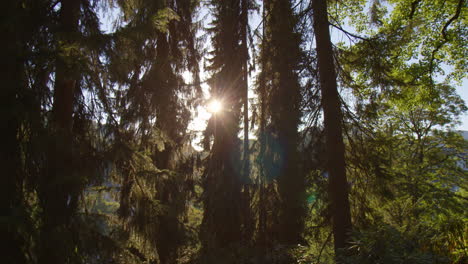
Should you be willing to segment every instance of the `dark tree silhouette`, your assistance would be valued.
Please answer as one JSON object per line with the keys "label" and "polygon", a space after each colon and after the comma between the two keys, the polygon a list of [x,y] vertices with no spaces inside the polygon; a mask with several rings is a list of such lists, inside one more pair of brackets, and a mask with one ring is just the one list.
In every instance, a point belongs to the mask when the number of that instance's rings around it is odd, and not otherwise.
{"label": "dark tree silhouette", "polygon": [[343,115],[342,114],[340,98],[338,93],[333,52],[330,35],[326,0],[312,1],[314,30],[317,46],[317,60],[322,98],[322,104],[324,115],[324,120],[326,143],[326,154],[327,162],[326,167],[328,175],[329,185],[329,192],[331,203],[331,209],[333,232],[334,237],[335,251],[345,247],[349,241],[352,227],[349,200],[348,196],[349,188],[346,176],[345,159],[345,150],[343,141],[342,128]]}
{"label": "dark tree silhouette", "polygon": [[301,90],[298,73],[302,53],[300,49],[301,37],[297,32],[297,18],[293,12],[291,1],[268,1],[267,8],[267,17],[265,22],[266,32],[265,38],[267,39],[265,44],[268,51],[264,54],[267,67],[263,69],[269,78],[266,85],[266,112],[268,122],[266,126],[267,139],[265,143],[267,148],[266,157],[266,177],[277,182],[279,198],[277,226],[273,227],[274,238],[285,244],[296,244],[300,242],[306,213],[305,208],[305,177],[301,171],[298,156],[298,148],[299,138],[298,127],[301,116],[300,106],[301,98]]}
{"label": "dark tree silhouette", "polygon": [[240,152],[238,135],[242,103],[245,96],[245,88],[242,84],[244,65],[241,46],[241,17],[242,12],[241,1],[236,0],[228,1],[213,1],[214,18],[213,26],[210,30],[212,33],[213,55],[209,69],[214,72],[209,81],[212,96],[223,102],[223,109],[219,114],[214,114],[210,121],[211,125],[205,133],[205,137],[213,135],[213,142],[203,178],[204,195],[204,213],[202,227],[202,240],[205,248],[222,248],[241,241],[242,235],[242,199],[241,190],[242,164],[240,158]]}

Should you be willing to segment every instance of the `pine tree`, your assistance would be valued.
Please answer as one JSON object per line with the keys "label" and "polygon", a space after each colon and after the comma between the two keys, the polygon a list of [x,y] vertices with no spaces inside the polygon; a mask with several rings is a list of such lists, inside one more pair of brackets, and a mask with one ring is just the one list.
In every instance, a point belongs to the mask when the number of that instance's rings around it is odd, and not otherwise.
{"label": "pine tree", "polygon": [[266,142],[266,176],[277,183],[278,187],[279,203],[278,225],[268,232],[276,233],[273,237],[283,244],[297,244],[301,239],[305,216],[305,178],[300,168],[298,152],[299,140],[298,128],[301,116],[300,108],[301,98],[301,88],[298,74],[302,53],[300,48],[301,36],[296,32],[297,20],[292,9],[292,3],[287,1],[269,1],[266,6],[268,14],[265,22],[267,43],[263,44],[268,51],[264,54],[267,66],[263,70],[263,74],[268,77],[266,87],[266,97],[261,99],[266,101],[266,119],[271,121],[266,126],[267,137]]}
{"label": "pine tree", "polygon": [[0,25],[2,29],[2,35],[4,39],[1,43],[0,50],[2,59],[0,71],[1,77],[4,81],[2,85],[1,94],[2,101],[0,105],[2,138],[2,148],[0,152],[0,162],[2,169],[2,180],[0,192],[0,204],[1,216],[5,221],[1,227],[2,239],[7,242],[2,248],[6,263],[26,263],[25,255],[23,251],[25,240],[20,233],[26,220],[22,216],[26,213],[23,198],[23,193],[24,175],[21,164],[21,140],[19,137],[22,120],[24,113],[21,108],[24,103],[24,92],[26,84],[24,70],[26,45],[24,32],[26,25],[22,24],[20,19],[24,17],[27,12],[21,8],[21,1],[6,1],[3,5],[5,14],[0,21]]}
{"label": "pine tree", "polygon": [[[187,231],[182,223],[187,207],[187,200],[190,195],[193,163],[191,157],[187,158],[186,147],[188,143],[187,126],[197,99],[201,93],[198,81],[198,53],[195,41],[196,26],[192,21],[198,2],[179,0],[181,1],[158,1],[138,2],[134,5],[120,4],[128,25],[117,31],[116,49],[111,51],[110,56],[111,73],[119,86],[116,92],[120,97],[116,105],[121,118],[114,128],[114,132],[119,137],[114,142],[115,151],[124,154],[116,159],[118,175],[123,187],[120,196],[119,214],[130,237],[129,241],[136,256],[145,256],[145,259],[154,260],[158,259],[162,263],[173,263],[177,256],[178,249],[186,242]],[[187,84],[181,75],[185,71],[191,71],[195,83]],[[128,151],[119,150],[123,144]]]}
{"label": "pine tree", "polygon": [[51,124],[51,132],[55,134],[55,139],[50,148],[47,170],[41,182],[41,188],[39,194],[40,201],[43,211],[43,227],[41,233],[41,254],[39,258],[39,263],[65,263],[71,251],[68,247],[73,246],[64,244],[61,240],[64,236],[64,231],[69,228],[71,218],[77,207],[80,183],[74,170],[73,158],[73,115],[75,104],[75,96],[80,77],[76,62],[78,27],[81,4],[81,0],[67,0],[61,2],[57,35],[57,47],[58,51],[55,64],[55,80]]}
{"label": "pine tree", "polygon": [[241,179],[242,175],[238,134],[243,94],[242,79],[243,56],[237,54],[242,54],[240,34],[241,2],[236,0],[216,1],[211,2],[214,17],[213,26],[210,30],[212,34],[212,44],[213,48],[211,62],[209,69],[213,73],[209,81],[212,96],[223,103],[223,111],[213,115],[210,121],[213,129],[206,132],[206,136],[213,136],[213,142],[203,177],[204,197],[204,213],[201,234],[204,249],[215,248],[223,248],[240,241],[242,236],[241,219],[242,208],[241,193],[242,184]]}
{"label": "pine tree", "polygon": [[335,252],[344,247],[349,243],[351,228],[351,215],[348,195],[349,189],[346,176],[345,157],[345,150],[343,140],[342,129],[343,115],[342,115],[340,98],[338,93],[333,53],[330,37],[327,6],[326,0],[312,1],[312,5],[314,24],[314,33],[316,38],[317,52],[317,59],[322,97],[322,104],[324,115],[324,120],[326,143],[327,170],[329,181],[329,192],[331,203],[331,210],[333,231],[335,248]]}
{"label": "pine tree", "polygon": [[241,84],[243,93],[242,98],[243,110],[242,108],[243,128],[243,153],[242,157],[243,161],[242,181],[243,186],[242,195],[242,212],[243,240],[249,240],[252,238],[254,230],[253,215],[252,216],[251,205],[252,195],[254,190],[251,187],[251,178],[250,174],[251,170],[250,158],[251,158],[250,152],[249,129],[249,100],[248,96],[249,90],[249,52],[248,48],[249,12],[250,0],[241,0],[241,8],[240,35],[241,45],[240,50],[243,56],[239,59],[242,66],[242,75]]}

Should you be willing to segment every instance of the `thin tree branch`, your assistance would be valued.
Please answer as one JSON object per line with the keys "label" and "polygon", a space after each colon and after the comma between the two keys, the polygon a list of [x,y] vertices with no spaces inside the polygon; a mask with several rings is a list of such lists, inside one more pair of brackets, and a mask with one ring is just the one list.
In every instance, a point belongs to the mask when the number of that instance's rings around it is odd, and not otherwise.
{"label": "thin tree branch", "polygon": [[337,28],[338,29],[347,35],[358,39],[370,42],[372,40],[355,34],[351,33],[348,31],[342,28],[341,26],[333,24],[334,23],[329,22],[329,24],[333,27]]}
{"label": "thin tree branch", "polygon": [[434,50],[432,51],[429,68],[429,71],[431,82],[433,82],[433,78],[432,77],[433,73],[435,56],[438,51],[442,48],[442,46],[446,44],[449,40],[446,32],[448,28],[455,20],[459,18],[463,4],[466,0],[459,0],[455,14],[447,21],[443,28],[441,32],[444,40],[438,44]]}

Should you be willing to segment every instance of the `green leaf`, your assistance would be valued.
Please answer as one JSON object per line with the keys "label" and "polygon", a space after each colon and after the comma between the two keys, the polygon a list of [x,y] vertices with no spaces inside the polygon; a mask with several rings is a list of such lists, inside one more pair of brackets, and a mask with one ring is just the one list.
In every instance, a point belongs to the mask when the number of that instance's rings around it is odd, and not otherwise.
{"label": "green leaf", "polygon": [[173,20],[179,21],[181,19],[180,18],[176,12],[170,8],[165,8],[160,10],[159,10],[155,16],[153,18],[153,23],[154,25],[159,31],[163,32],[167,32],[168,30],[168,24]]}

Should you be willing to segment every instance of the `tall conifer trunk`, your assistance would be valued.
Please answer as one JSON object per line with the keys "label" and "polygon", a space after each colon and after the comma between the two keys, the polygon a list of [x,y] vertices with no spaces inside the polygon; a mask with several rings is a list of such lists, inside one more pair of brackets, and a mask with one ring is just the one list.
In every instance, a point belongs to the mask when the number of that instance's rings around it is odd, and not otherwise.
{"label": "tall conifer trunk", "polygon": [[243,94],[242,87],[242,65],[239,56],[240,51],[240,28],[241,9],[240,0],[231,0],[227,1],[213,1],[216,27],[213,32],[212,41],[215,50],[211,66],[215,72],[209,80],[212,95],[223,101],[223,110],[213,116],[211,121],[214,125],[213,138],[213,144],[204,174],[204,210],[201,231],[202,240],[205,251],[215,248],[224,248],[240,242],[243,235],[242,220],[242,164],[240,158],[239,140],[238,136]]}
{"label": "tall conifer trunk", "polygon": [[313,0],[312,3],[314,26],[314,31],[316,39],[320,85],[322,94],[322,102],[324,117],[326,140],[326,145],[327,169],[329,180],[329,193],[331,201],[334,241],[335,251],[346,246],[349,239],[351,228],[352,228],[348,195],[348,185],[346,177],[345,162],[345,151],[342,133],[342,115],[340,99],[338,94],[331,39],[329,29],[329,24],[327,14],[327,5],[326,0]]}
{"label": "tall conifer trunk", "polygon": [[266,112],[266,107],[265,103],[266,99],[266,59],[265,49],[266,41],[266,29],[265,31],[266,12],[269,8],[269,0],[264,0],[262,10],[262,19],[264,22],[262,28],[261,53],[261,71],[259,78],[259,92],[260,106],[259,129],[259,135],[260,147],[259,156],[260,158],[258,163],[260,176],[259,177],[259,206],[258,233],[258,240],[262,248],[267,245],[267,217],[266,194],[266,179],[264,161],[265,163],[265,154],[266,144],[265,140]]}
{"label": "tall conifer trunk", "polygon": [[[58,48],[55,68],[55,85],[54,89],[51,128],[55,133],[50,146],[48,171],[42,182],[40,197],[43,210],[43,225],[41,233],[41,254],[38,262],[45,264],[65,263],[74,248],[72,240],[73,235],[69,230],[70,219],[77,206],[78,193],[80,184],[73,173],[72,136],[74,97],[76,85],[78,81],[75,54],[80,6],[80,0],[62,0],[61,5],[57,38],[57,44]],[[61,241],[64,237],[70,239],[65,243]]]}
{"label": "tall conifer trunk", "polygon": [[244,147],[243,151],[244,153],[244,175],[247,176],[249,172],[249,161],[248,157],[249,149],[249,133],[248,104],[248,55],[247,38],[248,16],[248,10],[247,5],[248,0],[242,0],[241,7],[242,11],[241,16],[242,21],[241,24],[241,36],[242,45],[241,43],[242,62],[242,73],[243,107],[244,135]]}
{"label": "tall conifer trunk", "polygon": [[249,122],[248,111],[249,107],[248,96],[248,52],[247,39],[248,17],[248,0],[241,0],[241,26],[240,30],[241,50],[242,55],[241,58],[242,70],[243,112],[243,120],[244,126],[243,130],[244,134],[243,151],[243,173],[242,171],[243,181],[242,214],[244,234],[244,240],[250,240],[253,234],[254,228],[252,220],[252,215],[250,205],[251,195],[250,182],[249,137]]}
{"label": "tall conifer trunk", "polygon": [[2,258],[5,263],[26,263],[22,249],[24,243],[18,228],[19,221],[11,221],[11,219],[17,219],[19,214],[22,202],[22,195],[23,181],[20,170],[21,164],[20,142],[18,138],[21,120],[21,115],[18,110],[20,109],[21,91],[26,86],[24,75],[24,57],[23,34],[21,24],[15,24],[23,21],[21,2],[16,0],[8,0],[3,5],[5,15],[1,18],[2,26],[2,40],[0,43],[0,56],[2,60],[0,63],[0,78],[2,81],[2,86],[0,92],[0,97],[2,101],[0,104],[0,131],[2,131],[0,154],[0,166],[2,169],[2,182],[0,185],[0,214],[2,218],[10,220],[2,223],[0,229],[2,236],[2,240],[7,242],[2,247]]}
{"label": "tall conifer trunk", "polygon": [[300,170],[298,147],[299,139],[298,126],[301,118],[300,101],[301,87],[299,81],[298,70],[301,57],[301,38],[296,31],[297,18],[294,13],[291,1],[279,0],[272,0],[265,4],[268,8],[268,15],[265,22],[268,54],[266,58],[267,62],[263,74],[268,73],[267,93],[266,97],[267,103],[266,108],[268,124],[266,133],[268,137],[266,144],[267,149],[265,154],[267,162],[267,177],[277,183],[278,197],[278,212],[276,216],[272,216],[273,222],[270,232],[277,241],[283,244],[296,244],[301,242],[305,216],[305,179]]}
{"label": "tall conifer trunk", "polygon": [[[155,65],[156,69],[151,77],[158,92],[156,96],[160,101],[156,104],[157,118],[157,127],[167,136],[172,139],[176,139],[177,135],[170,129],[170,125],[177,120],[175,109],[169,109],[175,105],[171,91],[174,87],[173,76],[169,59],[169,44],[165,33],[158,33],[157,44],[157,53]],[[163,214],[158,217],[157,226],[158,234],[156,237],[156,247],[159,258],[161,264],[165,264],[170,263],[172,255],[177,247],[173,244],[173,240],[168,238],[174,230],[171,225],[176,225],[178,219],[169,217],[168,214]],[[156,166],[162,170],[174,170],[175,168],[171,158],[173,146],[166,143],[164,151],[156,153]],[[167,205],[170,203],[168,197],[167,190],[163,189],[157,192],[157,196],[162,204]]]}

